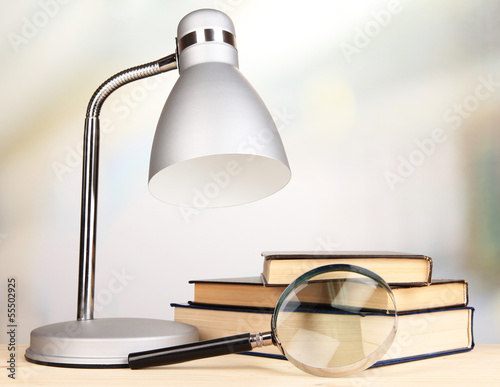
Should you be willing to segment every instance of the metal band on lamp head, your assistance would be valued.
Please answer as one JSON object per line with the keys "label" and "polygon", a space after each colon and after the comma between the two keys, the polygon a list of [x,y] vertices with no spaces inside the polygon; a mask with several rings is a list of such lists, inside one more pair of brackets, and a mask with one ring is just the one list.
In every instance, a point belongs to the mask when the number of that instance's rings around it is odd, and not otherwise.
{"label": "metal band on lamp head", "polygon": [[204,29],[191,32],[179,39],[178,44],[178,51],[180,55],[183,50],[193,45],[198,43],[209,42],[219,42],[226,43],[236,48],[236,40],[234,35],[230,32],[225,30],[209,29]]}

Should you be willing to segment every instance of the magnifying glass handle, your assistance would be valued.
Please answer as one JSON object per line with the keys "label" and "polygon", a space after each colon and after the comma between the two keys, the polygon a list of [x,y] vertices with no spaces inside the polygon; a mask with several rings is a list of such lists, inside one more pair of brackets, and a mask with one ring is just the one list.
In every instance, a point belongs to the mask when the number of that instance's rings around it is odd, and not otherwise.
{"label": "magnifying glass handle", "polygon": [[204,358],[249,351],[256,347],[264,345],[272,344],[272,339],[271,332],[253,334],[247,333],[216,339],[192,343],[171,347],[133,353],[128,356],[128,364],[131,369],[137,369],[154,366],[175,364]]}

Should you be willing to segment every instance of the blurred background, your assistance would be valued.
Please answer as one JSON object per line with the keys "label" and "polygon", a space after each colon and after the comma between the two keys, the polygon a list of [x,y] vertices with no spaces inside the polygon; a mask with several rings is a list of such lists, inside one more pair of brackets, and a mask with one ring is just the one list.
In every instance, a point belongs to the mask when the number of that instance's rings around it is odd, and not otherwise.
{"label": "blurred background", "polygon": [[[110,96],[102,111],[96,294],[96,317],[129,317],[174,318],[170,302],[186,302],[194,297],[188,280],[259,275],[262,269],[261,251],[286,250],[388,250],[424,254],[434,258],[434,277],[468,279],[471,305],[475,307],[475,340],[480,343],[500,343],[500,50],[500,3],[493,0],[351,1],[219,0],[181,1],[98,0],[85,1],[39,0],[0,3],[0,91],[0,284],[3,295],[10,277],[17,278],[18,343],[29,343],[29,331],[44,324],[76,319],[83,123],[86,107],[93,92],[106,78],[124,69],[174,53],[177,24],[184,15],[198,8],[215,8],[226,12],[235,23],[241,70],[268,105],[282,136],[292,170],[292,181],[282,191],[261,201],[238,207],[189,212],[157,201],[147,190],[149,154],[157,121],[164,102],[176,80],[176,71],[125,86]],[[0,321],[6,321],[6,296],[0,300]]]}

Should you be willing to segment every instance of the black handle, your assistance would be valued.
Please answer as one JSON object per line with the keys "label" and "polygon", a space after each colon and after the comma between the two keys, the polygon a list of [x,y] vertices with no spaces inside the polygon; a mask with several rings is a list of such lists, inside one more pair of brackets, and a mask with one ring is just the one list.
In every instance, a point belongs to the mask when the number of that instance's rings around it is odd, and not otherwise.
{"label": "black handle", "polygon": [[198,359],[248,351],[252,349],[250,337],[250,333],[246,333],[222,338],[186,344],[177,346],[158,349],[135,353],[131,353],[128,357],[128,361],[130,369],[136,369],[154,366],[166,365],[180,363]]}

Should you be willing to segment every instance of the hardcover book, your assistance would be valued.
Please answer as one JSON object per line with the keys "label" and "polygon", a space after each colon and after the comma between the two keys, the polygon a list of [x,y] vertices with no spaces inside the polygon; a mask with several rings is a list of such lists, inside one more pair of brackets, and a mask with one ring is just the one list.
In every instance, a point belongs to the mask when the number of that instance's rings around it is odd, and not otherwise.
{"label": "hardcover book", "polygon": [[[404,362],[452,354],[471,350],[474,346],[472,325],[474,308],[469,307],[461,307],[402,313],[398,314],[398,329],[393,343],[385,355],[375,366],[379,366]],[[249,332],[252,333],[269,331],[271,324],[272,309],[264,308],[231,308],[192,304],[188,305],[172,304],[175,309],[175,320],[193,325],[199,328],[200,341]],[[273,346],[269,346],[255,349],[247,354],[280,358],[284,358],[277,348]]]}
{"label": "hardcover book", "polygon": [[303,273],[320,266],[339,263],[357,265],[372,271],[379,275],[388,283],[392,285],[426,285],[431,282],[432,272],[432,258],[424,255],[393,252],[370,251],[360,252],[329,252],[320,251],[316,252],[263,252],[264,262],[262,276],[266,284],[273,285],[285,285],[290,283]]}
{"label": "hardcover book", "polygon": [[[194,285],[194,302],[198,304],[215,304],[229,306],[274,308],[286,285],[267,285],[261,277],[242,277],[240,278],[231,278],[207,280],[193,280],[188,282]],[[398,311],[416,311],[416,310],[466,306],[468,302],[468,283],[464,280],[433,279],[429,286],[391,286],[395,298]],[[345,302],[353,302],[356,300],[348,300]]]}

